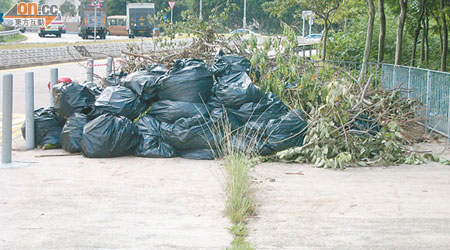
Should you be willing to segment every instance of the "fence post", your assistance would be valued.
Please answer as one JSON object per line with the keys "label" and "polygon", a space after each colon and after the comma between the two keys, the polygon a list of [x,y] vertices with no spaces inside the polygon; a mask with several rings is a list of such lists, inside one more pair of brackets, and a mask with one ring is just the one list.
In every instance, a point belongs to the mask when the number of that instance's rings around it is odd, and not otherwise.
{"label": "fence post", "polygon": [[53,107],[54,105],[54,101],[52,92],[53,88],[58,82],[58,68],[51,68],[50,71],[51,75],[50,82],[50,106]]}
{"label": "fence post", "polygon": [[411,86],[410,88],[411,80],[411,67],[409,67],[408,74],[407,89],[407,97],[409,100],[410,96],[410,90]]}
{"label": "fence post", "polygon": [[87,81],[89,82],[93,82],[94,66],[94,60],[92,59],[88,59],[87,62]]}
{"label": "fence post", "polygon": [[35,146],[34,122],[34,72],[26,72],[25,75],[25,97],[26,119],[26,131],[25,129],[26,135],[25,134],[26,141],[26,148],[29,149],[33,149]]}
{"label": "fence post", "polygon": [[428,127],[429,113],[430,98],[431,82],[431,71],[429,70],[427,70],[427,82],[426,105],[426,116],[425,125],[426,129]]}
{"label": "fence post", "polygon": [[395,88],[396,85],[397,67],[396,65],[393,65],[393,74],[392,85],[391,90]]}
{"label": "fence post", "polygon": [[112,72],[113,59],[112,57],[108,57],[107,60],[106,76],[107,78]]}
{"label": "fence post", "polygon": [[3,107],[2,114],[3,114],[2,119],[2,163],[4,164],[11,163],[12,145],[12,106],[13,74],[4,74],[3,77],[3,98],[2,109]]}

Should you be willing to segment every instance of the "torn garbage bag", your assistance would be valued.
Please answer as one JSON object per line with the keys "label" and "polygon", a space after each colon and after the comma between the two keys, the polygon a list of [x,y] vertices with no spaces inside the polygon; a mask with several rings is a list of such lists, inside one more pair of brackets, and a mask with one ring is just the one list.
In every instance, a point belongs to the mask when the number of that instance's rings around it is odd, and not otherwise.
{"label": "torn garbage bag", "polygon": [[58,84],[53,87],[52,91],[54,102],[54,107],[57,112],[63,117],[67,119],[71,115],[75,112],[79,112],[86,108],[95,102],[95,95],[93,90],[89,88],[89,86],[81,84],[77,82],[72,82],[70,83],[62,83]]}
{"label": "torn garbage bag", "polygon": [[67,151],[72,153],[81,152],[81,143],[83,131],[84,126],[88,121],[87,115],[80,113],[73,113],[67,120],[61,132],[60,137],[60,143],[63,149]]}
{"label": "torn garbage bag", "polygon": [[124,116],[132,120],[136,118],[141,113],[146,110],[147,107],[132,90],[121,86],[110,86],[105,88],[95,102],[94,111],[89,115],[95,117],[101,114],[107,113]]}
{"label": "torn garbage bag", "polygon": [[212,71],[209,65],[208,65],[199,59],[184,59],[175,61],[172,69],[167,73],[158,79],[158,96],[160,100],[180,101],[198,103],[206,103],[211,95],[211,89],[213,85],[213,78]]}
{"label": "torn garbage bag", "polygon": [[[34,111],[34,121],[35,145],[59,145],[59,139],[62,127],[58,120],[58,116],[54,109],[50,108],[45,109],[41,108]],[[22,133],[24,139],[26,139],[26,133],[25,122],[24,122],[21,129]]]}
{"label": "torn garbage bag", "polygon": [[136,124],[140,138],[139,143],[137,147],[134,152],[134,155],[142,157],[159,158],[167,158],[176,156],[176,152],[174,148],[167,143],[163,141],[160,132],[160,122],[151,116],[147,114],[147,115],[142,116]]}
{"label": "torn garbage bag", "polygon": [[116,157],[131,154],[139,142],[139,138],[137,129],[133,122],[127,118],[122,116],[117,116],[110,114],[104,114],[89,122],[84,126],[81,144],[81,148],[84,155],[91,158],[99,158]]}
{"label": "torn garbage bag", "polygon": [[206,104],[198,103],[182,102],[178,101],[162,100],[164,101],[159,101],[153,104],[148,113],[153,116],[159,121],[169,123],[173,123],[177,120],[181,118],[202,117],[206,119],[209,115],[209,109]]}

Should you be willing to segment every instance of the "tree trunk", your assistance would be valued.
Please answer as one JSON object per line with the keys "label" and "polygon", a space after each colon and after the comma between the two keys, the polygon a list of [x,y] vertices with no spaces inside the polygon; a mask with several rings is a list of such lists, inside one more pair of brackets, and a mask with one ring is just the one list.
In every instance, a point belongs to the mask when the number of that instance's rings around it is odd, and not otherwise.
{"label": "tree trunk", "polygon": [[329,27],[328,20],[328,16],[326,19],[325,17],[324,27],[324,31],[322,39],[322,49],[321,60],[324,61],[325,61],[326,57],[326,53],[327,39]]}
{"label": "tree trunk", "polygon": [[440,8],[443,33],[443,38],[442,36],[443,44],[441,54],[441,71],[446,71],[447,49],[448,51],[448,31],[446,23],[446,18],[444,10],[444,0],[440,0]]}
{"label": "tree trunk", "polygon": [[413,46],[411,56],[410,66],[413,67],[415,66],[416,53],[418,37],[419,37],[423,18],[424,17],[424,13],[426,2],[426,0],[422,0],[421,3],[418,21],[417,24],[417,28],[416,28],[413,42]]}
{"label": "tree trunk", "polygon": [[399,65],[401,62],[402,43],[403,41],[403,33],[405,21],[406,20],[407,4],[408,0],[399,0],[401,8],[401,10],[400,14],[398,18],[397,39],[396,42],[395,61],[395,65]]}
{"label": "tree trunk", "polygon": [[426,27],[425,38],[426,38],[425,43],[426,45],[425,50],[425,63],[428,64],[429,62],[429,14],[428,10],[426,10],[425,27]]}
{"label": "tree trunk", "polygon": [[369,10],[369,15],[368,26],[367,30],[365,48],[364,53],[363,64],[361,70],[360,76],[358,81],[360,82],[365,81],[368,65],[370,58],[371,48],[373,35],[373,31],[375,12],[375,7],[373,1],[374,0],[368,0]]}
{"label": "tree trunk", "polygon": [[378,5],[380,20],[380,29],[378,47],[378,63],[382,63],[384,60],[385,46],[386,26],[386,21],[384,9],[384,0],[378,0]]}
{"label": "tree trunk", "polygon": [[421,67],[423,65],[425,56],[425,49],[426,31],[426,27],[425,20],[422,20],[423,30],[421,40],[421,48],[420,52],[419,65],[417,66]]}

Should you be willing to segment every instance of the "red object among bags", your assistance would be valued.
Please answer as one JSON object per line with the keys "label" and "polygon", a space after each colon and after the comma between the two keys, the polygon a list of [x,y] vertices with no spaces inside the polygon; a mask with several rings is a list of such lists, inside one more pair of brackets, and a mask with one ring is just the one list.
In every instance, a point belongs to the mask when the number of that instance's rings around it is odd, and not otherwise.
{"label": "red object among bags", "polygon": [[[72,79],[68,77],[60,77],[62,78],[58,78],[58,84],[61,83],[71,83],[72,81]],[[48,84],[48,88],[50,91],[50,81]]]}

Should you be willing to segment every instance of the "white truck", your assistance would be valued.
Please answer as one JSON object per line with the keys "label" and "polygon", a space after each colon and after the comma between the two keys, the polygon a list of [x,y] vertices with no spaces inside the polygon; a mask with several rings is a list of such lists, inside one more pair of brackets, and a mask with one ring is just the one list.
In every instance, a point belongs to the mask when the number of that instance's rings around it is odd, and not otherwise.
{"label": "white truck", "polygon": [[152,37],[153,35],[154,26],[153,21],[155,13],[155,3],[127,3],[127,30],[129,38],[133,38],[138,36],[145,37]]}

